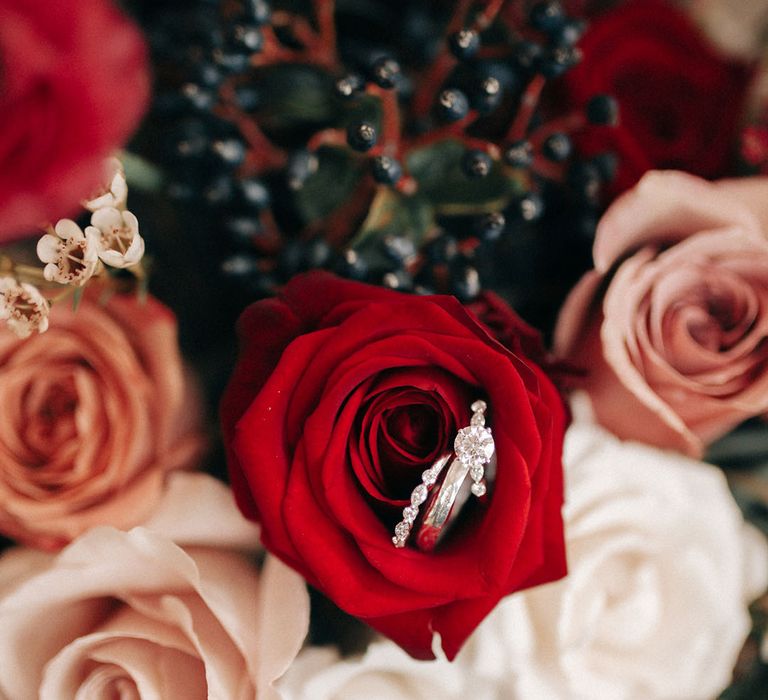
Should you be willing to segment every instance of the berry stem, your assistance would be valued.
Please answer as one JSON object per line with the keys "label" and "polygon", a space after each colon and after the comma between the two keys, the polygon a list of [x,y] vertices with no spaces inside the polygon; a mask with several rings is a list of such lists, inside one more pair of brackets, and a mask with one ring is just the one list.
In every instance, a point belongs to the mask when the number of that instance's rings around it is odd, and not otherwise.
{"label": "berry stem", "polygon": [[381,137],[379,141],[379,146],[376,150],[392,157],[397,157],[400,148],[401,130],[401,118],[397,92],[393,90],[387,90],[372,84],[367,87],[367,92],[378,97],[381,103],[382,109]]}
{"label": "berry stem", "polygon": [[550,135],[559,132],[570,134],[574,133],[584,128],[588,122],[582,110],[573,112],[553,120],[546,122],[534,130],[529,137],[529,141],[534,149],[538,148]]}
{"label": "berry stem", "polygon": [[521,99],[519,108],[505,138],[506,142],[515,142],[524,138],[528,130],[531,120],[538,105],[542,91],[546,83],[546,79],[542,74],[537,74],[531,81],[526,88]]}
{"label": "berry stem", "polygon": [[477,16],[473,24],[473,28],[476,31],[481,32],[487,28],[494,20],[499,11],[506,0],[490,0],[486,6]]}
{"label": "berry stem", "polygon": [[335,0],[313,0],[313,8],[319,30],[320,40],[329,65],[336,65],[338,61],[336,46],[337,41],[334,15],[335,9]]}

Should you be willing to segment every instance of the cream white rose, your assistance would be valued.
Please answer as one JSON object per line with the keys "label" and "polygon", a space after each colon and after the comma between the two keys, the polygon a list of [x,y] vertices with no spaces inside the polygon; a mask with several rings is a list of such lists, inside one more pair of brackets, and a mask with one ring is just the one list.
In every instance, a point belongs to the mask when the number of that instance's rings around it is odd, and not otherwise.
{"label": "cream white rose", "polygon": [[747,603],[768,585],[768,553],[762,536],[744,522],[719,469],[674,454],[639,444],[621,442],[594,424],[576,423],[568,431],[565,444],[566,494],[565,514],[569,575],[561,581],[512,596],[501,604],[480,628],[458,660],[474,673],[514,684],[515,690],[509,697],[567,700],[645,700],[678,698],[688,700],[712,698],[729,683],[735,660],[750,628]]}
{"label": "cream white rose", "polygon": [[[0,557],[0,696],[13,700],[86,700],[110,697],[133,700],[197,699],[234,700],[276,697],[271,683],[283,673],[301,647],[308,625],[308,599],[302,578],[269,556],[260,575],[251,557],[224,547],[256,542],[256,531],[238,515],[230,497],[225,499],[225,487],[202,475],[175,476],[162,507],[147,525],[125,533],[109,527],[92,528],[55,556],[20,547]],[[203,541],[207,546],[179,546],[176,542]]]}

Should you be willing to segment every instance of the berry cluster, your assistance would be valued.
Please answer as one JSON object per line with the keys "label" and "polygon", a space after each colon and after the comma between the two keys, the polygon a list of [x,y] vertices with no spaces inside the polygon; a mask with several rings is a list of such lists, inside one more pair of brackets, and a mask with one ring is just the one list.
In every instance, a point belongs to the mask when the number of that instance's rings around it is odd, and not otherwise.
{"label": "berry cluster", "polygon": [[183,5],[148,4],[143,13],[154,50],[160,89],[154,107],[169,195],[188,216],[190,235],[209,241],[210,260],[245,300],[268,294],[296,272],[322,266],[349,277],[415,292],[449,292],[468,302],[488,283],[518,297],[531,280],[516,277],[520,261],[544,258],[564,228],[583,249],[596,219],[602,185],[612,177],[613,161],[609,154],[586,161],[579,158],[572,138],[586,127],[616,124],[618,107],[612,97],[597,95],[586,105],[565,105],[543,94],[545,86],[578,62],[583,23],[567,15],[559,1],[458,0],[447,4],[409,3],[404,9],[376,0],[363,12],[353,4],[315,0],[304,13],[260,0],[195,1]]}

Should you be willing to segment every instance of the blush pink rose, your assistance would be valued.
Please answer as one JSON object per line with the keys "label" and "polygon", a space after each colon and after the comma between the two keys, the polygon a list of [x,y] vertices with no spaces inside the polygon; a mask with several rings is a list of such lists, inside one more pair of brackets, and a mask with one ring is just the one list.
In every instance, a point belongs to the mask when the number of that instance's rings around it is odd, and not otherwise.
{"label": "blush pink rose", "polygon": [[168,471],[187,466],[199,452],[202,442],[197,430],[198,407],[191,396],[178,347],[175,317],[166,307],[150,297],[144,305],[132,295],[114,295],[105,306],[98,303],[98,289],[85,297],[76,313],[66,302],[52,308],[49,331],[20,341],[11,331],[0,330],[0,505],[0,533],[40,548],[57,549],[93,525],[108,524],[124,528],[140,523],[157,504]]}
{"label": "blush pink rose", "polygon": [[622,438],[633,439],[699,456],[707,445],[746,419],[768,411],[768,243],[762,221],[768,192],[768,179],[731,180],[713,184],[679,171],[647,173],[637,186],[615,201],[599,223],[593,253],[595,269],[586,274],[569,296],[560,314],[554,342],[559,355],[586,370],[581,384],[591,396],[598,421]]}
{"label": "blush pink rose", "polygon": [[14,548],[0,557],[0,698],[58,700],[79,698],[256,700],[279,699],[272,682],[284,673],[302,645],[309,623],[309,598],[302,578],[276,559],[267,557],[261,573],[254,567],[253,546],[258,541],[258,530],[239,515],[227,487],[204,474],[175,474],[156,516],[144,526],[125,533],[110,527],[95,528],[82,535],[56,556],[25,548]]}

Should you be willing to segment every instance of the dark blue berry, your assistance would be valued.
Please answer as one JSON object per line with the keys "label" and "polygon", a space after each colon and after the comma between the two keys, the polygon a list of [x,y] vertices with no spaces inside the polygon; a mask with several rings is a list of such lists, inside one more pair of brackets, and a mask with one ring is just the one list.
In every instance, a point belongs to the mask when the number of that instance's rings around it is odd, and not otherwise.
{"label": "dark blue berry", "polygon": [[185,104],[194,109],[203,112],[211,110],[216,102],[216,94],[211,90],[203,87],[195,83],[185,83],[181,88],[179,92],[179,96],[183,104]]}
{"label": "dark blue berry", "polygon": [[317,155],[306,150],[300,150],[293,153],[289,157],[286,169],[287,184],[290,189],[295,191],[301,189],[308,178],[316,172],[319,166]]}
{"label": "dark blue berry", "polygon": [[262,33],[258,26],[245,24],[236,24],[231,29],[228,39],[230,47],[236,51],[241,50],[251,54],[261,52],[264,45],[264,38]]}
{"label": "dark blue berry", "polygon": [[262,104],[262,97],[260,92],[256,87],[249,85],[240,85],[235,88],[235,100],[239,108],[246,112],[250,113],[256,111]]}
{"label": "dark blue berry", "polygon": [[413,280],[410,274],[404,270],[400,269],[399,270],[387,272],[382,276],[381,281],[382,285],[391,289],[403,291],[410,291],[413,287]]}
{"label": "dark blue berry", "polygon": [[541,45],[532,41],[524,40],[515,45],[513,51],[514,57],[517,63],[523,70],[528,71],[536,70],[543,56],[544,51]]}
{"label": "dark blue berry", "polygon": [[395,262],[399,263],[406,266],[414,260],[417,254],[417,250],[415,244],[408,236],[398,235],[387,235],[382,240],[382,247],[385,254]]}
{"label": "dark blue berry", "polygon": [[540,194],[536,192],[530,192],[516,201],[516,213],[523,221],[530,222],[536,221],[541,218],[544,212],[544,201]]}
{"label": "dark blue berry", "polygon": [[371,80],[380,87],[387,89],[391,89],[397,86],[400,78],[401,69],[399,63],[392,58],[384,56],[376,60],[371,67]]}
{"label": "dark blue berry", "polygon": [[469,109],[469,105],[466,95],[460,90],[452,88],[444,90],[439,94],[437,108],[438,116],[447,121],[456,121],[465,117]]}
{"label": "dark blue berry", "polygon": [[556,46],[544,54],[538,63],[538,69],[544,77],[553,78],[558,77],[562,75],[574,66],[578,64],[581,59],[581,53],[577,48],[568,46]]}
{"label": "dark blue berry", "polygon": [[449,39],[449,46],[451,51],[456,58],[460,60],[465,60],[474,56],[478,51],[480,44],[480,38],[477,32],[471,29],[464,28],[451,35]]}
{"label": "dark blue berry", "polygon": [[450,286],[451,293],[463,302],[467,302],[471,301],[477,297],[481,291],[481,283],[479,274],[475,267],[465,264],[461,264],[451,271]]}
{"label": "dark blue berry", "polygon": [[214,206],[219,206],[227,203],[232,199],[234,191],[233,181],[231,175],[219,175],[206,185],[203,191],[203,196],[206,202]]}
{"label": "dark blue berry", "polygon": [[534,4],[529,11],[529,20],[532,26],[542,32],[551,32],[557,30],[563,23],[567,19],[561,3],[557,0],[542,0]]}
{"label": "dark blue berry", "polygon": [[558,132],[550,135],[544,142],[542,146],[542,152],[545,157],[554,162],[562,162],[568,159],[572,152],[572,143],[570,138],[564,133]]}
{"label": "dark blue berry", "polygon": [[573,164],[569,169],[568,176],[568,182],[572,191],[579,200],[596,206],[599,202],[602,180],[599,168],[592,162],[578,162]]}
{"label": "dark blue berry", "polygon": [[350,125],[347,130],[347,141],[351,148],[358,151],[364,152],[369,150],[375,145],[377,138],[376,130],[372,124],[368,122],[361,122]]}
{"label": "dark blue berry", "polygon": [[504,215],[500,212],[492,212],[478,219],[476,226],[477,235],[483,240],[492,241],[498,239],[504,230],[506,223]]}
{"label": "dark blue berry", "polygon": [[327,266],[331,259],[333,251],[325,239],[318,237],[309,242],[305,247],[302,263],[303,269],[314,269],[323,268]]}
{"label": "dark blue berry", "polygon": [[242,280],[258,274],[258,259],[255,255],[244,253],[239,253],[229,257],[222,261],[220,268],[223,276],[237,280]]}
{"label": "dark blue berry", "polygon": [[617,126],[619,119],[619,106],[616,99],[607,95],[596,95],[589,100],[586,109],[587,117],[592,124],[612,126]]}
{"label": "dark blue berry", "polygon": [[372,173],[375,180],[381,184],[392,185],[397,183],[402,176],[402,167],[398,161],[388,156],[376,156],[372,162]]}
{"label": "dark blue berry", "polygon": [[526,140],[519,140],[508,145],[503,152],[503,158],[505,163],[512,167],[519,168],[527,168],[531,166],[533,162],[533,150],[531,144]]}
{"label": "dark blue berry", "polygon": [[245,73],[249,70],[251,65],[250,60],[250,54],[237,50],[226,50],[222,49],[214,51],[213,55],[215,63],[224,70],[229,73],[239,75]]}
{"label": "dark blue berry", "polygon": [[254,178],[247,178],[239,181],[238,185],[243,201],[258,210],[267,209],[271,204],[271,198],[270,191],[260,179]]}
{"label": "dark blue berry", "polygon": [[243,0],[243,16],[258,26],[266,25],[271,20],[271,5],[265,0]]}
{"label": "dark blue berry", "polygon": [[463,155],[461,164],[463,172],[470,178],[477,178],[486,177],[491,171],[493,164],[491,157],[484,151],[476,149],[470,149]]}
{"label": "dark blue berry", "polygon": [[553,42],[558,45],[563,46],[573,46],[579,42],[586,29],[586,24],[583,20],[577,19],[568,19],[554,32],[550,35]]}
{"label": "dark blue berry", "polygon": [[195,84],[203,88],[217,88],[223,80],[224,76],[221,70],[213,62],[201,60],[196,60],[189,65],[185,71],[185,83],[190,83]]}
{"label": "dark blue berry", "polygon": [[426,246],[424,251],[429,262],[433,264],[441,264],[453,260],[458,254],[458,244],[455,237],[446,233],[444,233],[432,241]]}
{"label": "dark blue berry", "polygon": [[335,88],[338,95],[344,98],[350,98],[361,92],[365,86],[364,80],[358,74],[349,74],[336,81]]}
{"label": "dark blue berry", "polygon": [[245,158],[246,152],[246,145],[240,138],[224,138],[213,141],[211,145],[211,150],[215,157],[227,168],[233,169],[241,165]]}
{"label": "dark blue berry", "polygon": [[262,228],[258,219],[254,216],[240,215],[227,217],[224,221],[224,228],[232,242],[241,247],[250,247],[257,236],[262,233]]}
{"label": "dark blue berry", "polygon": [[599,171],[601,179],[605,182],[609,182],[614,179],[618,166],[618,158],[615,153],[609,152],[604,152],[593,157],[592,162]]}
{"label": "dark blue berry", "polygon": [[501,102],[503,96],[503,92],[499,80],[494,77],[490,76],[481,80],[480,82],[472,92],[471,105],[482,114],[487,114],[494,110]]}
{"label": "dark blue berry", "polygon": [[336,262],[334,268],[337,274],[350,279],[363,280],[367,278],[369,268],[362,256],[352,249],[348,249],[344,253]]}

